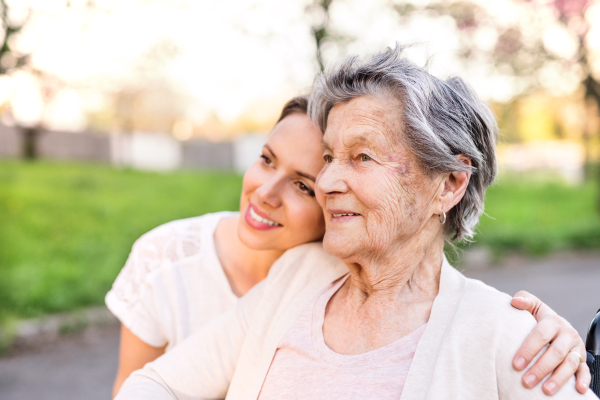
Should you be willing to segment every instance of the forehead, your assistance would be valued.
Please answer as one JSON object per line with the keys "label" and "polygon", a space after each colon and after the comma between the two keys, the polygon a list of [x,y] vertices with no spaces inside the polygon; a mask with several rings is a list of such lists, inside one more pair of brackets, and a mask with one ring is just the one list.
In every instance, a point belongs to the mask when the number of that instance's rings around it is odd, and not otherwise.
{"label": "forehead", "polygon": [[273,151],[275,156],[280,164],[288,164],[296,168],[300,168],[308,172],[318,172],[322,165],[322,157],[321,144],[322,134],[312,123],[306,114],[296,113],[286,117],[276,125],[268,139],[266,145]]}
{"label": "forehead", "polygon": [[402,105],[400,101],[390,96],[383,97],[361,96],[344,103],[336,104],[329,113],[327,128],[323,140],[325,145],[331,146],[335,144],[350,147],[363,145],[376,146],[398,146],[402,131]]}

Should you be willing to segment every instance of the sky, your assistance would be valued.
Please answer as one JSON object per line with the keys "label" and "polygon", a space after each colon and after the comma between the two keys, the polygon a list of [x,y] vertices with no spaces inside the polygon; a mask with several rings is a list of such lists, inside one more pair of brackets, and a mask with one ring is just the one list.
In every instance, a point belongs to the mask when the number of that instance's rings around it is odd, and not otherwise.
{"label": "sky", "polygon": [[[60,78],[62,82],[54,101],[45,108],[35,77],[25,73],[0,78],[0,102],[10,102],[15,118],[22,123],[35,124],[44,112],[46,124],[57,129],[80,130],[87,126],[86,113],[107,107],[108,95],[125,86],[142,87],[150,82],[165,81],[185,98],[185,119],[198,124],[213,114],[225,122],[234,121],[250,109],[258,119],[272,117],[286,99],[308,90],[318,69],[315,59],[315,47],[306,10],[307,0],[97,0],[93,9],[86,7],[87,1],[72,0],[67,9],[63,0],[19,0],[10,2],[16,19],[32,10],[28,24],[14,47],[32,55],[32,65]],[[331,11],[333,27],[354,40],[347,46],[329,46],[324,49],[325,60],[335,60],[347,54],[365,55],[381,50],[397,41],[419,43],[409,54],[420,65],[430,58],[430,71],[438,76],[462,75],[485,100],[507,102],[518,89],[513,81],[497,73],[488,64],[477,65],[466,71],[456,56],[459,41],[452,19],[412,18],[409,23],[400,23],[396,14],[389,9],[387,0],[344,0],[335,2]],[[518,10],[511,0],[480,1],[499,20],[511,21],[519,18]],[[560,29],[548,29],[548,40],[560,54],[568,54],[573,45]],[[557,85],[557,70],[550,67],[546,75],[549,85],[560,93],[573,91],[578,81],[562,76],[562,88]],[[493,46],[496,39],[493,32],[477,31],[476,41],[482,48]],[[600,20],[600,8],[594,7],[595,16]],[[162,49],[157,55],[150,49]]]}

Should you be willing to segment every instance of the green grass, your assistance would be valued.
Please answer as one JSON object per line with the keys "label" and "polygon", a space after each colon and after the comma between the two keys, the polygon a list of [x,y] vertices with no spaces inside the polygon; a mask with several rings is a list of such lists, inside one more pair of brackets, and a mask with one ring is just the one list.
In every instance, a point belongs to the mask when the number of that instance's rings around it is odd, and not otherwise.
{"label": "green grass", "polygon": [[[236,210],[242,178],[234,174],[210,172],[179,172],[165,174],[113,169],[109,166],[43,162],[29,163],[0,160],[0,320],[37,316],[44,313],[64,311],[102,303],[105,295],[124,263],[133,243],[140,235],[165,222],[221,210]],[[570,186],[556,182],[525,182],[506,177],[489,190],[486,202],[487,216],[482,217],[475,243],[490,246],[497,255],[512,249],[537,254],[556,249],[600,248],[600,219],[594,208],[596,189],[593,185]]]}
{"label": "green grass", "polygon": [[575,249],[600,248],[600,216],[595,208],[597,193],[596,185],[589,183],[582,185],[568,185],[557,180],[519,179],[515,177],[501,177],[497,183],[488,190],[485,203],[486,215],[481,217],[475,240],[475,245],[485,245],[491,248],[497,256],[511,250],[518,250],[532,255],[541,254],[556,250]]}
{"label": "green grass", "polygon": [[234,174],[207,172],[181,172],[165,174],[113,169],[107,166],[48,163],[26,163],[14,161],[0,161],[0,318],[37,316],[43,313],[71,310],[79,307],[102,303],[105,295],[125,261],[133,243],[140,235],[157,226],[169,221],[221,210],[237,210],[242,178]]}

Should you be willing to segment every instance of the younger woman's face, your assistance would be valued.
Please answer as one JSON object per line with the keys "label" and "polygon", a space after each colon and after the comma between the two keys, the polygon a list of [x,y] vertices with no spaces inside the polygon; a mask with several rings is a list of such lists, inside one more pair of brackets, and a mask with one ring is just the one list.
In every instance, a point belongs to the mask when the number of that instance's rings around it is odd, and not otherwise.
{"label": "younger woman's face", "polygon": [[323,237],[325,226],[322,210],[315,198],[315,179],[323,165],[321,144],[322,134],[313,125],[306,114],[295,113],[288,116],[276,125],[262,151],[262,155],[249,169],[244,176],[240,207],[241,216],[238,231],[239,237],[244,244],[253,249],[260,250],[286,250],[303,243],[319,240]]}

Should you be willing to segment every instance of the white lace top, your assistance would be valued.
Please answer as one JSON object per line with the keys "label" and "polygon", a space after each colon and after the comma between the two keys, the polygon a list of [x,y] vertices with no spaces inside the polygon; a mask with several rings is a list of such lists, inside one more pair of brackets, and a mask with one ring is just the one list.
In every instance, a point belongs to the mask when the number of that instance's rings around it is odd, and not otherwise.
{"label": "white lace top", "polygon": [[[152,346],[161,347],[167,344],[167,351],[172,348],[206,323],[234,306],[237,298],[233,293],[217,256],[214,243],[214,232],[220,219],[235,214],[230,212],[220,212],[202,216],[170,222],[151,230],[136,241],[125,265],[115,281],[105,300],[110,311],[129,329],[142,340]],[[189,262],[180,263],[184,259]]]}

